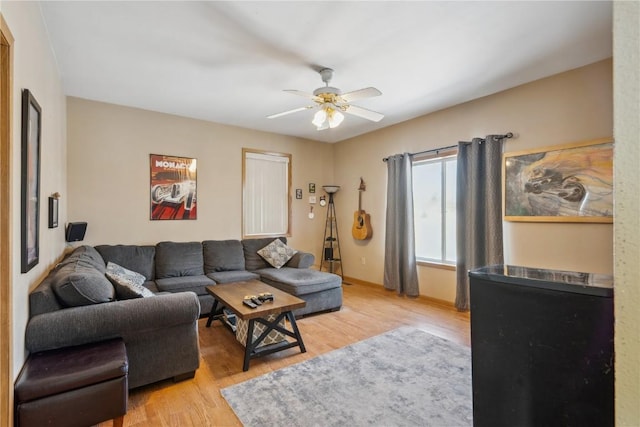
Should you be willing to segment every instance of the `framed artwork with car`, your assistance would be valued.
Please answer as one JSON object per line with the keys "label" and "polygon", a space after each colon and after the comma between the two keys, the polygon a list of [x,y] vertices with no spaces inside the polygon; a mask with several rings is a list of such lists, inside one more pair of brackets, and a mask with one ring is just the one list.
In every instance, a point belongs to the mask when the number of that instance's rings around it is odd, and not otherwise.
{"label": "framed artwork with car", "polygon": [[150,220],[197,220],[197,163],[195,158],[150,154]]}
{"label": "framed artwork with car", "polygon": [[503,157],[503,212],[505,221],[538,222],[582,222],[613,223],[613,138],[601,139],[519,152],[505,153]]}

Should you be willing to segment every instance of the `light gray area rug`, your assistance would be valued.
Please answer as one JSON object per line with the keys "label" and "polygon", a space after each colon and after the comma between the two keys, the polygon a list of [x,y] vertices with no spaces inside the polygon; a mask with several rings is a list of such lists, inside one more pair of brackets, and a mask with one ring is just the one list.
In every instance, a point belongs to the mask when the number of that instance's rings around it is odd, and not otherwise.
{"label": "light gray area rug", "polygon": [[295,365],[287,367],[221,390],[222,394],[245,426],[438,426],[455,427],[472,425],[471,349],[410,327],[402,327]]}

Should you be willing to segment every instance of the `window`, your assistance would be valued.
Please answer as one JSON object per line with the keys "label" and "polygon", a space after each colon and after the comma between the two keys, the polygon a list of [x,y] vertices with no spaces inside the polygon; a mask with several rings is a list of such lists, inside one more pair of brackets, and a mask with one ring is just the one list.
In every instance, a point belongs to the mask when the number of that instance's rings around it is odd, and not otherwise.
{"label": "window", "polygon": [[457,172],[456,155],[433,158],[423,160],[414,160],[413,165],[413,189],[416,256],[417,260],[441,264],[454,265],[456,261],[456,176]]}
{"label": "window", "polygon": [[247,149],[243,149],[243,237],[290,236],[290,206],[291,154],[265,152]]}

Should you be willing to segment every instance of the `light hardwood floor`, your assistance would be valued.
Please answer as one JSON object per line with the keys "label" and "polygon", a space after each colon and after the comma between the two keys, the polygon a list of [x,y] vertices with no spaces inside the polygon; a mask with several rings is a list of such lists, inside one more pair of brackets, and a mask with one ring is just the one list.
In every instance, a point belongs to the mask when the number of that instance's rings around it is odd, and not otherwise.
{"label": "light hardwood floor", "polygon": [[[194,379],[176,383],[165,381],[130,391],[128,412],[124,419],[124,426],[242,426],[220,393],[220,389],[299,362],[405,325],[410,325],[441,337],[470,346],[469,314],[459,312],[452,307],[436,303],[423,298],[412,299],[399,296],[378,286],[370,286],[358,284],[348,285],[344,284],[343,308],[338,312],[317,315],[297,320],[307,351],[304,355],[296,348],[252,360],[249,371],[242,372],[243,348],[227,328],[216,322],[209,328],[205,327],[206,319],[199,320],[201,362]],[[100,427],[112,426],[111,422],[105,422]]]}

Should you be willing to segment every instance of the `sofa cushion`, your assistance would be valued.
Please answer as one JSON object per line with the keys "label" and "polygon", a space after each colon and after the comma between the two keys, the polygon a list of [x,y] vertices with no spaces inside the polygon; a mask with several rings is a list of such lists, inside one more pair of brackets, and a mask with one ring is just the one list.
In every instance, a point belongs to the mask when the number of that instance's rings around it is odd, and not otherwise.
{"label": "sofa cushion", "polygon": [[144,275],[147,280],[153,280],[155,277],[154,257],[155,259],[155,246],[119,245],[101,245],[94,247],[102,257],[105,263],[112,262],[125,268]]}
{"label": "sofa cushion", "polygon": [[313,254],[301,251],[297,251],[295,255],[288,261],[286,265],[287,267],[304,268],[309,268],[314,265],[315,257]]}
{"label": "sofa cushion", "polygon": [[267,268],[255,271],[260,275],[262,281],[290,294],[298,296],[323,291],[328,289],[337,288],[341,286],[342,281],[341,277],[335,274],[308,269],[303,269],[284,267],[280,269]]}
{"label": "sofa cushion", "polygon": [[257,251],[260,256],[272,266],[278,269],[282,267],[298,252],[288,246],[279,239],[275,239],[266,246]]}
{"label": "sofa cushion", "polygon": [[208,273],[207,276],[212,279],[218,284],[225,283],[238,282],[259,279],[260,277],[259,275],[253,272],[243,270],[241,271],[222,271],[218,272]]}
{"label": "sofa cushion", "polygon": [[[266,246],[274,240],[273,238],[259,238],[255,239],[243,239],[242,242],[245,261],[245,270],[252,271],[271,267],[258,253],[259,250]],[[277,238],[286,244],[287,241],[285,237]]]}
{"label": "sofa cushion", "polygon": [[204,275],[203,262],[203,254],[201,242],[161,242],[156,245],[156,255],[155,259],[156,265],[156,278],[161,279],[174,277],[191,276],[199,276]]}
{"label": "sofa cushion", "polygon": [[100,254],[91,246],[83,245],[76,248],[61,261],[56,267],[60,268],[61,267],[68,264],[79,264],[88,267],[92,267],[103,273],[105,272],[106,264]]}
{"label": "sofa cushion", "polygon": [[155,281],[157,286],[160,291],[173,292],[177,292],[190,291],[194,292],[198,295],[206,295],[205,287],[207,286],[214,285],[216,282],[204,275],[198,276],[190,276],[174,277],[159,279]]}
{"label": "sofa cushion", "polygon": [[242,243],[238,240],[230,240],[218,241],[208,240],[202,242],[203,247],[204,269],[205,274],[223,271],[245,270],[245,262]]}
{"label": "sofa cushion", "polygon": [[157,287],[157,285],[155,281],[150,281],[146,280],[143,286],[148,289],[155,294],[155,293],[159,293],[160,291]]}
{"label": "sofa cushion", "polygon": [[112,262],[108,262],[106,269],[106,276],[113,283],[116,293],[116,297],[120,300],[154,296],[153,293],[148,289],[143,286],[146,280],[144,275],[134,272]]}
{"label": "sofa cushion", "polygon": [[104,271],[100,271],[91,265],[87,266],[86,260],[79,259],[75,262],[67,263],[58,269],[53,278],[53,288],[56,295],[62,304],[69,307],[95,304],[109,302],[115,299],[115,289],[105,275]]}

